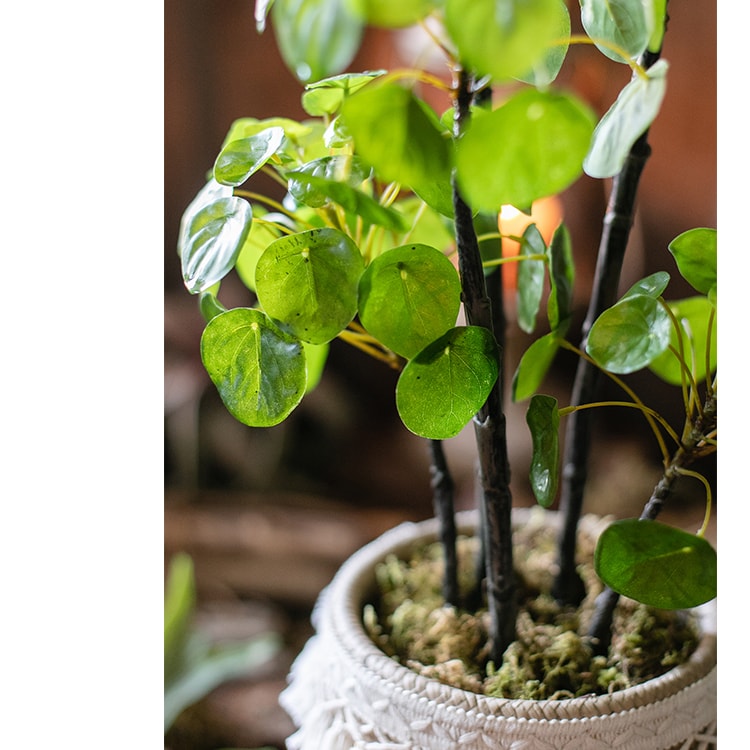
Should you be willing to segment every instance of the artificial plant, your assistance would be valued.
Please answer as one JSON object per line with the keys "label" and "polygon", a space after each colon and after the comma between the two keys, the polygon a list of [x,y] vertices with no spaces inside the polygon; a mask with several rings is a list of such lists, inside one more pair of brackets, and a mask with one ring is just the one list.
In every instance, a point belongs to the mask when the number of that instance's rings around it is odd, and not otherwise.
{"label": "artificial plant", "polygon": [[[399,371],[395,407],[408,430],[430,441],[437,515],[441,518],[447,565],[445,600],[456,604],[451,482],[441,445],[472,421],[477,443],[483,571],[491,620],[491,657],[497,664],[515,636],[516,595],[511,538],[511,492],[503,397],[505,380],[503,299],[498,266],[517,262],[519,323],[527,333],[534,330],[547,278],[547,333],[533,342],[512,379],[517,399],[531,398],[529,414],[535,449],[531,482],[543,506],[554,502],[559,461],[557,435],[561,410],[549,398],[535,394],[550,364],[572,333],[573,254],[568,229],[561,223],[548,244],[533,224],[521,237],[518,256],[502,258],[496,217],[504,205],[528,212],[535,200],[562,192],[583,174],[615,182],[601,246],[592,304],[577,351],[582,361],[573,395],[571,431],[583,434],[599,370],[616,376],[618,367],[592,354],[591,325],[603,315],[620,313],[632,300],[660,308],[659,327],[669,306],[659,297],[665,286],[644,281],[627,301],[615,300],[640,171],[648,154],[647,133],[665,94],[669,65],[660,55],[667,23],[666,0],[580,0],[583,35],[572,35],[569,8],[563,0],[278,0],[258,3],[255,18],[262,32],[269,16],[286,64],[305,86],[301,99],[309,120],[243,118],[232,123],[206,185],[184,213],[179,242],[185,286],[198,297],[207,324],[201,340],[201,357],[227,408],[240,422],[259,427],[276,425],[288,417],[321,376],[330,342],[339,338]],[[419,23],[432,38],[452,76],[448,83],[423,69],[346,73],[367,24],[395,29]],[[601,120],[581,98],[554,86],[571,44],[594,44],[613,64],[630,66],[632,78]],[[568,516],[561,544],[560,598],[575,599],[578,579],[570,564],[589,447],[584,439],[565,476],[562,505]],[[656,353],[676,357],[690,422],[702,408],[694,395],[696,369],[689,367],[693,332],[677,323],[684,336]],[[226,310],[219,299],[220,280],[234,269],[256,297],[257,305]],[[262,171],[284,186],[282,203],[252,190],[251,177]],[[604,333],[652,337],[651,324],[631,330],[630,321],[610,317]],[[625,533],[612,532],[620,560],[633,561],[637,554]],[[429,89],[445,99],[444,111],[435,111],[423,93]],[[707,332],[712,327],[715,287],[699,290],[709,301]],[[710,425],[701,433],[700,452],[712,449],[714,436]],[[703,245],[693,243],[689,264],[702,266]],[[714,592],[701,587],[684,606],[710,598]],[[635,403],[653,423],[658,418],[636,398]],[[493,92],[502,84],[504,99],[493,102]],[[700,536],[691,536],[692,543],[705,550]]]}

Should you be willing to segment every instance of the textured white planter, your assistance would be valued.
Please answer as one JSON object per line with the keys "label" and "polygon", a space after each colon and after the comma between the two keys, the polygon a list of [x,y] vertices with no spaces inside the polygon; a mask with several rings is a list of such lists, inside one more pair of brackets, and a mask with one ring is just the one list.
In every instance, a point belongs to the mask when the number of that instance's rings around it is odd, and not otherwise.
{"label": "textured white planter", "polygon": [[[391,660],[372,643],[361,625],[362,605],[374,590],[374,566],[391,553],[404,556],[415,542],[435,540],[437,527],[434,520],[399,525],[360,550],[345,563],[319,599],[312,618],[317,631],[296,660],[280,702],[299,729],[287,740],[287,750],[604,750],[713,750],[716,746],[716,645],[714,607],[703,611],[704,637],[690,661],[645,684],[609,695],[557,701],[513,700],[487,697],[445,685],[419,675]],[[477,522],[475,512],[459,514],[458,527],[463,532],[473,531]],[[596,536],[602,524],[587,516],[581,530]],[[528,521],[528,510],[514,511],[514,525]],[[551,523],[557,523],[556,513],[546,513]]]}

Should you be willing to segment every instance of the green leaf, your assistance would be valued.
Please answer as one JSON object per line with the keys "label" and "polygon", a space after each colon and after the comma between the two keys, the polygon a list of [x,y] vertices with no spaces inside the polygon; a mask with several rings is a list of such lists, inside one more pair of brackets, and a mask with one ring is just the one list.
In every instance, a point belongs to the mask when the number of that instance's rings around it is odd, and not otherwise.
{"label": "green leaf", "polygon": [[560,464],[559,435],[559,413],[556,398],[544,395],[534,395],[527,411],[526,419],[531,433],[533,449],[529,478],[531,486],[538,503],[543,507],[550,507],[556,497],[559,479]]}
{"label": "green leaf", "polygon": [[364,262],[358,248],[349,237],[332,228],[321,228],[279,238],[269,245],[259,259],[256,268],[256,287],[259,300],[265,311],[283,327],[308,343],[321,344],[332,340],[351,322],[357,311],[358,283],[364,269]]}
{"label": "green leaf", "polygon": [[564,224],[560,224],[554,233],[548,250],[550,275],[550,294],[548,298],[548,318],[551,330],[561,335],[566,332],[573,311],[574,267],[570,237],[568,229]]}
{"label": "green leaf", "polygon": [[717,568],[716,553],[712,546],[703,538],[651,520],[624,519],[613,523],[601,534],[595,552],[595,569],[602,581],[618,593],[653,607],[664,609],[685,609],[698,606],[717,597]]}
{"label": "green leaf", "polygon": [[445,0],[445,27],[458,48],[460,59],[464,66],[500,81],[524,75],[534,68],[553,44],[559,40],[559,0]]}
{"label": "green leaf", "polygon": [[250,204],[244,199],[235,196],[219,199],[200,208],[189,219],[181,239],[181,261],[184,284],[190,293],[197,294],[204,291],[222,279],[233,268],[250,229],[252,221],[252,210]]}
{"label": "green leaf", "polygon": [[332,115],[338,112],[346,98],[357,91],[375,78],[382,76],[387,71],[383,70],[361,72],[360,74],[346,73],[321,80],[307,85],[302,96],[302,106],[307,113],[312,116],[321,116]]}
{"label": "green leaf", "polygon": [[196,598],[192,557],[185,553],[177,553],[171,558],[165,586],[164,619],[164,675],[165,683],[171,681],[183,666],[183,655],[195,606]]}
{"label": "green leaf", "polygon": [[450,260],[437,249],[425,245],[411,244],[389,250],[371,262],[361,277],[359,285],[359,308],[360,320],[368,332],[393,351],[406,358],[410,358],[455,325],[460,306],[461,285],[457,272]]}
{"label": "green leaf", "polygon": [[[517,287],[517,308],[518,324],[521,329],[527,333],[532,333],[536,325],[536,318],[540,307],[544,289],[545,269],[545,261],[525,259],[518,262]],[[535,223],[525,229],[518,254],[524,256],[535,255],[544,255],[548,252],[543,238]]]}
{"label": "green leaf", "polygon": [[339,205],[346,211],[349,216],[360,216],[368,226],[374,224],[394,231],[403,232],[408,228],[402,216],[392,208],[382,205],[367,194],[342,182],[297,171],[293,173],[294,188],[298,195],[304,196],[304,202],[310,205],[324,205],[318,201],[330,201]]}
{"label": "green leaf", "polygon": [[648,45],[649,52],[657,52],[661,49],[664,35],[666,29],[667,13],[667,0],[653,0],[653,30]]}
{"label": "green leaf", "polygon": [[275,0],[272,10],[273,28],[281,55],[288,68],[302,83],[319,80],[341,73],[350,64],[359,48],[363,32],[363,21],[349,0]]}
{"label": "green leaf", "polygon": [[541,88],[547,86],[555,80],[561,69],[568,51],[571,28],[570,14],[564,0],[558,0],[557,9],[557,29],[556,40],[565,40],[565,43],[556,43],[546,49],[544,56],[535,63],[532,69],[524,75],[518,77],[518,79]]}
{"label": "green leaf", "polygon": [[631,58],[636,58],[645,51],[652,33],[654,22],[652,0],[580,0],[582,26],[602,53],[616,62],[628,62],[612,48],[611,44],[621,49]]}
{"label": "green leaf", "polygon": [[281,640],[276,634],[266,634],[256,637],[247,642],[216,645],[167,687],[164,694],[164,732],[169,729],[182,711],[208,694],[224,682],[250,674],[267,662],[278,652],[281,646]]}
{"label": "green leaf", "polygon": [[666,75],[669,65],[664,59],[660,59],[646,71],[646,78],[637,75],[622,90],[614,103],[596,126],[588,153],[583,164],[585,172],[591,177],[600,178],[612,177],[620,172],[634,143],[649,127],[657,115],[666,91]]}
{"label": "green leaf", "polygon": [[438,175],[451,173],[451,140],[443,135],[436,117],[430,115],[423,104],[407,89],[395,83],[382,84],[376,83],[368,86],[346,100],[342,112],[346,125],[354,140],[356,152],[368,163],[372,165],[381,179],[388,182],[392,181],[407,185],[426,185]]}
{"label": "green leaf", "polygon": [[312,391],[320,382],[328,357],[329,349],[329,344],[324,344],[316,345],[303,342],[307,367],[307,375],[306,392]]}
{"label": "green leaf", "polygon": [[674,257],[681,275],[697,291],[707,295],[717,286],[717,229],[705,228],[695,228],[682,233],[672,240],[668,247]]}
{"label": "green leaf", "polygon": [[276,152],[281,147],[284,137],[284,130],[280,127],[273,127],[262,131],[255,135],[231,142],[224,146],[216,159],[213,169],[214,178],[221,184],[232,186],[239,186],[264,165]]}
{"label": "green leaf", "polygon": [[442,0],[362,0],[364,14],[369,25],[386,28],[403,28],[414,24],[423,19],[442,4]]}
{"label": "green leaf", "polygon": [[523,354],[513,378],[512,385],[512,397],[514,402],[520,402],[530,397],[537,391],[544,379],[560,347],[561,341],[560,335],[553,331],[535,340]]}
{"label": "green leaf", "polygon": [[622,297],[620,301],[634,296],[645,295],[656,299],[664,292],[670,280],[670,275],[666,272],[658,271],[636,282]]}
{"label": "green leaf", "polygon": [[211,319],[201,336],[201,355],[204,366],[228,410],[239,422],[254,427],[268,427],[282,422],[298,405],[304,394],[307,380],[305,356],[302,343],[274,326],[265,314],[260,311],[247,308],[234,308]]}
{"label": "green leaf", "polygon": [[418,244],[424,244],[432,246],[444,252],[451,250],[455,239],[449,223],[437,212],[419,198],[414,196],[408,196],[394,205],[411,228],[408,234],[409,241]]}
{"label": "green leaf", "polygon": [[[688,366],[698,382],[706,378],[706,350],[709,338],[709,321],[712,321],[710,337],[711,346],[709,366],[712,373],[717,367],[717,319],[710,316],[715,310],[714,306],[708,298],[701,296],[668,303],[669,307],[681,325],[682,333],[682,351]],[[667,382],[674,385],[682,385],[682,370],[677,357],[669,348],[650,363],[650,368],[654,373]],[[670,330],[670,346],[680,352],[676,330],[673,325]]]}
{"label": "green leaf", "polygon": [[313,160],[292,171],[287,174],[289,193],[298,201],[312,207],[321,207],[329,200],[324,190],[317,190],[304,180],[297,180],[298,176],[309,176],[330,181],[340,182],[352,187],[358,187],[371,176],[371,169],[357,156],[343,155],[328,156]]}
{"label": "green leaf", "polygon": [[566,188],[581,175],[583,159],[588,149],[595,122],[594,115],[586,106],[570,95],[524,89],[494,111],[473,119],[468,130],[457,144],[456,164],[459,186],[464,197],[473,208],[499,212],[501,205],[530,206],[536,199],[557,193]]}
{"label": "green leaf", "polygon": [[406,427],[415,434],[430,439],[446,439],[457,435],[483,406],[498,376],[498,354],[494,336],[485,328],[470,326],[453,328],[428,346],[407,363],[399,378],[396,389],[396,401],[399,414]]}
{"label": "green leaf", "polygon": [[587,353],[603,368],[615,374],[627,374],[641,369],[647,366],[666,349],[670,341],[671,319],[659,300],[647,295],[634,295],[625,298],[601,314],[594,323],[589,333],[586,348]]}

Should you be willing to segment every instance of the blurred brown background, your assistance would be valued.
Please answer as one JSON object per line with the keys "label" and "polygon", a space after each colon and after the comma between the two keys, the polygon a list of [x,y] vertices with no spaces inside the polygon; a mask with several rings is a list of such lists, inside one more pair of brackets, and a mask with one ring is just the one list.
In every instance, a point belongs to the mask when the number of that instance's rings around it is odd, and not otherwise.
{"label": "blurred brown background", "polygon": [[[302,89],[282,63],[270,27],[263,36],[255,31],[252,0],[165,0],[164,216],[165,290],[165,560],[180,549],[191,553],[195,563],[202,622],[220,637],[233,638],[272,628],[285,638],[285,652],[263,673],[222,687],[182,716],[166,740],[171,750],[210,750],[223,747],[282,746],[292,727],[276,702],[290,662],[310,633],[309,614],[316,596],[348,554],[398,521],[432,515],[426,445],[400,426],[393,401],[394,374],[337,341],[332,344],[330,361],[321,383],[283,425],[262,431],[244,427],[226,413],[199,361],[199,340],[203,325],[195,300],[182,287],[176,244],[181,213],[202,185],[232,120],[243,116],[304,118],[299,101]],[[622,287],[659,267],[674,271],[666,244],[679,233],[695,226],[716,227],[716,2],[673,3],[663,56],[671,63],[664,106],[649,135],[653,151],[641,181],[637,214]],[[602,410],[597,426],[587,509],[636,515],[659,475],[659,454],[637,414]],[[577,301],[582,318],[609,184],[583,176],[563,197],[564,217],[571,231],[578,272]],[[576,91],[602,114],[629,78],[628,71],[606,60],[593,47],[573,47],[559,83]],[[350,71],[408,65],[414,46],[412,37],[371,30]],[[524,479],[528,466],[529,445],[522,404],[508,407],[515,503],[531,503]],[[471,505],[473,484],[472,436],[467,431],[446,445],[463,506]],[[684,528],[697,529],[704,511],[700,487],[687,487],[678,507],[669,512]],[[547,387],[564,401],[574,363],[562,358]],[[222,286],[224,304],[251,304],[249,292],[230,278]],[[512,370],[528,339],[511,332],[507,356]],[[651,403],[669,390],[641,376]],[[255,188],[276,190],[260,176]],[[578,2],[569,4],[575,28]],[[702,467],[715,480],[714,463]]]}

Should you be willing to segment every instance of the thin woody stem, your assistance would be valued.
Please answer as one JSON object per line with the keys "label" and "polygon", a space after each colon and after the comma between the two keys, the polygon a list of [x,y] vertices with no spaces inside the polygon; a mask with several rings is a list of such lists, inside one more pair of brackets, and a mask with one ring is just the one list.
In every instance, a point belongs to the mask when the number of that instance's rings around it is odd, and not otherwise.
{"label": "thin woody stem", "polygon": [[[502,407],[503,377],[499,376],[487,400],[474,419],[475,436],[478,448],[481,495],[482,542],[485,553],[485,569],[490,626],[490,658],[497,664],[501,663],[503,652],[515,638],[516,603],[512,548],[510,473],[507,451],[506,422]],[[493,310],[487,291],[484,272],[471,210],[462,197],[454,175],[453,180],[453,200],[456,240],[465,314],[468,324],[484,327],[495,334],[495,323],[503,327],[502,310]],[[469,123],[473,79],[464,69],[457,69],[455,85],[454,138],[460,137]],[[498,365],[502,374],[502,353],[498,346]]]}

